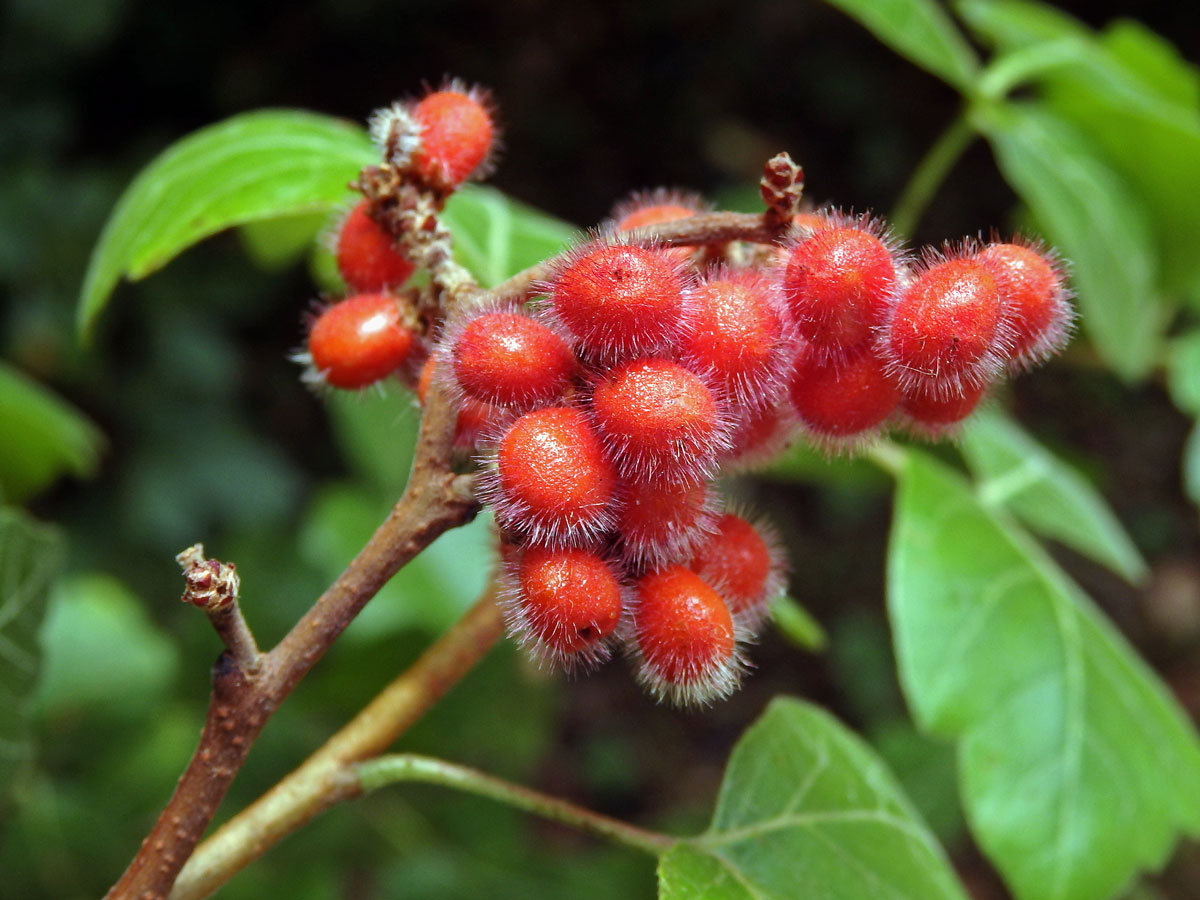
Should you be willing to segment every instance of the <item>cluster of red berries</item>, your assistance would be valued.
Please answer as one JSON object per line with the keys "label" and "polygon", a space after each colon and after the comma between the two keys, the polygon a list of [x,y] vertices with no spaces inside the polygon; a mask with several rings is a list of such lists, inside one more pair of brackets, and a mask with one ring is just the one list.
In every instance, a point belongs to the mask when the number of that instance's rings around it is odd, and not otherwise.
{"label": "cluster of red berries", "polygon": [[[414,272],[414,264],[397,248],[395,237],[373,217],[370,204],[364,199],[347,212],[333,231],[333,247],[338,268],[350,296],[325,307],[311,322],[307,348],[295,357],[306,369],[305,379],[314,384],[352,390],[373,384],[426,355],[413,352],[421,348],[415,315],[398,291]],[[371,132],[385,160],[397,174],[443,196],[450,193],[466,180],[487,171],[497,138],[489,100],[485,92],[453,82],[417,101],[395,104],[372,117]]]}
{"label": "cluster of red berries", "polygon": [[[911,261],[876,220],[832,212],[797,215],[790,237],[778,246],[667,247],[625,235],[632,229],[684,219],[703,210],[698,198],[655,191],[622,203],[600,232],[558,261],[551,277],[524,296],[463,311],[441,327],[417,379],[413,377],[410,348],[421,345],[390,289],[407,277],[389,237],[359,208],[345,221],[337,257],[348,284],[364,293],[329,308],[309,333],[312,364],[330,385],[357,388],[397,370],[416,383],[421,400],[435,378],[458,403],[457,447],[478,456],[481,497],[494,511],[500,534],[508,629],[539,658],[571,670],[597,664],[622,645],[636,658],[638,678],[654,695],[682,704],[704,704],[733,691],[744,668],[743,648],[784,586],[782,555],[769,529],[723,508],[711,482],[722,471],[764,460],[799,435],[828,450],[852,449],[894,423],[926,437],[947,434],[966,418],[998,376],[1036,363],[1063,345],[1072,316],[1062,269],[1053,255],[1030,243],[968,243]],[[406,159],[416,180],[436,191],[480,166],[488,152],[467,140],[469,115],[458,110],[450,138],[406,143],[411,118],[424,122],[419,104],[382,113],[373,126],[387,158]],[[372,251],[342,255],[342,241],[366,247],[369,233]],[[358,261],[372,259],[370,279],[354,273]],[[431,106],[457,109],[469,93]]]}

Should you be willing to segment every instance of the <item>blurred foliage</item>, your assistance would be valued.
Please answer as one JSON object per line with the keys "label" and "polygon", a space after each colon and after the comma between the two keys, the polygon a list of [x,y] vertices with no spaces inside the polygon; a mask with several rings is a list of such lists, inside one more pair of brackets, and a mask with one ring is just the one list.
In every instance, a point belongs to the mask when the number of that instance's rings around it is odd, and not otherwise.
{"label": "blurred foliage", "polygon": [[[10,0],[0,12],[4,184],[0,186],[0,479],[6,503],[23,503],[67,534],[67,574],[54,590],[1,596],[46,600],[41,682],[0,667],[0,683],[23,697],[12,732],[36,737],[37,756],[23,762],[0,833],[0,897],[96,897],[116,878],[169,793],[198,735],[217,639],[193,611],[173,602],[181,587],[172,555],[197,540],[240,567],[247,614],[265,645],[277,639],[337,572],[404,485],[417,416],[403,389],[325,401],[304,392],[285,356],[300,341],[305,300],[338,287],[325,251],[298,265],[329,218],[307,213],[254,222],[194,249],[145,282],[120,288],[86,349],[73,340],[78,290],[103,220],[135,173],[180,135],[259,107],[304,107],[354,119],[442,71],[482,80],[496,91],[508,133],[496,186],[568,222],[593,223],[626,191],[656,183],[693,185],[712,196],[743,194],[765,157],[785,146],[804,163],[815,200],[881,208],[897,196],[940,129],[960,116],[988,139],[996,157],[967,146],[910,236],[933,241],[1010,221],[1036,224],[1073,259],[1089,345],[1015,386],[1004,400],[1036,436],[978,430],[963,447],[984,498],[1007,481],[1001,505],[1041,533],[1130,577],[1151,569],[1144,594],[1070,551],[1059,560],[1122,626],[1195,715],[1200,708],[1200,632],[1178,624],[1200,609],[1200,573],[1191,571],[1172,633],[1161,632],[1159,571],[1197,554],[1196,516],[1180,485],[1200,504],[1197,218],[1198,31],[1187,4],[1077,6],[1082,22],[1044,5],[986,0],[953,4],[968,37],[940,3],[838,3],[924,70],[905,65],[824,4],[485,4],[411,4],[403,10],[362,2],[176,4]],[[759,669],[736,700],[701,716],[651,709],[618,665],[574,684],[534,671],[504,645],[400,743],[555,792],[632,821],[684,831],[702,826],[730,746],[774,693],[803,691],[869,737],[980,896],[1004,897],[998,879],[972,854],[958,801],[956,747],[919,732],[907,717],[881,605],[889,481],[870,465],[795,452],[772,466],[770,487],[747,481],[732,486],[777,522],[795,566],[790,592],[831,633],[827,657],[804,655],[774,634],[754,650]],[[236,877],[222,897],[647,897],[653,893],[652,863],[471,797],[413,785],[334,810]],[[227,816],[275,783],[420,652],[483,582],[487,523],[446,536],[377,599],[270,724],[221,812]],[[489,282],[554,250],[571,230],[486,188],[463,194],[451,211],[465,260]],[[1058,470],[1076,472],[1063,503],[1011,488]],[[24,513],[5,511],[4,534],[43,535]],[[142,275],[167,258],[161,249],[108,273]],[[341,174],[323,179],[322,209],[337,206]],[[1155,890],[1184,898],[1188,880],[1168,874]],[[215,228],[189,221],[188,241]]]}

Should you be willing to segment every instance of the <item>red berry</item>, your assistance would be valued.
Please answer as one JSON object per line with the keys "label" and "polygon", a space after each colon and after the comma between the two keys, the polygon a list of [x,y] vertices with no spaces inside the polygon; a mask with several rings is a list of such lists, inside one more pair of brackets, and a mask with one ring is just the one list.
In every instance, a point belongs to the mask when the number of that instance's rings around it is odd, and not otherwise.
{"label": "red berry", "polygon": [[654,696],[682,705],[703,705],[728,695],[736,688],[741,670],[732,616],[721,596],[695,573],[678,564],[644,575],[635,585],[634,628],[639,663],[638,679]]}
{"label": "red berry", "polygon": [[[502,411],[496,407],[473,398],[464,396],[457,399],[459,407],[456,423],[455,446],[461,450],[472,450],[502,415]],[[426,361],[420,372],[417,388],[419,402],[423,407],[427,392],[437,372],[437,357],[431,356]]]}
{"label": "red berry", "polygon": [[629,361],[610,371],[594,388],[592,405],[598,429],[625,479],[640,482],[694,482],[708,476],[714,469],[718,455],[728,449],[728,428],[719,402],[703,379],[677,363],[656,356]]}
{"label": "red berry", "polygon": [[[636,193],[616,206],[612,215],[613,226],[618,231],[628,231],[643,227],[667,223],[690,217],[705,207],[698,196],[683,192],[659,188],[652,191]],[[679,246],[665,251],[682,264],[686,264],[695,252],[693,247]]]}
{"label": "red berry", "polygon": [[713,531],[715,502],[707,482],[699,481],[691,484],[628,484],[621,495],[622,503],[616,527],[621,540],[625,558],[634,568],[646,565],[658,566],[687,561],[698,545]]}
{"label": "red berry", "polygon": [[725,514],[717,520],[715,533],[699,549],[689,567],[708,583],[718,586],[732,614],[744,616],[753,623],[765,617],[769,604],[783,588],[781,556],[774,541],[769,539],[757,528],[745,519],[732,514]]}
{"label": "red berry", "polygon": [[495,128],[485,95],[481,91],[452,88],[428,94],[412,108],[412,116],[420,128],[420,143],[413,155],[413,166],[423,178],[443,188],[453,188],[467,179],[485,163],[493,144]]}
{"label": "red berry", "polygon": [[918,274],[895,305],[888,323],[884,348],[891,371],[906,389],[925,388],[943,396],[958,392],[963,385],[979,386],[1000,372],[1012,338],[995,279],[985,266],[971,258],[953,258],[933,265]]}
{"label": "red berry", "polygon": [[730,439],[732,447],[723,462],[723,466],[750,467],[767,462],[785,449],[793,435],[795,420],[789,400],[784,398],[768,406],[744,412],[734,423]]}
{"label": "red berry", "polygon": [[649,351],[677,338],[685,324],[684,280],[677,262],[661,250],[622,244],[591,245],[575,255],[560,273],[552,289],[550,303],[556,317],[579,342],[581,351],[590,356],[609,360]]}
{"label": "red berry", "polygon": [[963,385],[959,392],[941,396],[934,392],[919,389],[906,394],[900,401],[900,411],[910,429],[921,436],[936,438],[953,431],[976,409],[986,391],[984,385]]}
{"label": "red berry", "polygon": [[882,240],[866,228],[841,226],[822,228],[800,242],[791,250],[782,279],[783,292],[799,332],[817,351],[837,358],[871,341],[877,328],[881,325],[892,302],[896,277],[893,256]]}
{"label": "red berry", "polygon": [[509,630],[528,644],[538,657],[572,668],[577,665],[593,665],[607,657],[606,639],[613,635],[621,620],[624,598],[619,577],[610,564],[589,550],[568,548],[559,549],[531,546],[525,549],[513,568],[513,594],[505,603]]}
{"label": "red berry", "polygon": [[525,533],[536,543],[558,546],[578,544],[598,537],[612,527],[616,477],[596,433],[582,412],[570,407],[551,407],[527,413],[511,423],[498,442],[496,480],[484,490],[493,503],[500,527]]}
{"label": "red berry", "polygon": [[467,397],[499,406],[522,408],[553,402],[561,398],[576,368],[576,359],[565,339],[546,325],[524,314],[510,310],[491,310],[474,315],[452,331],[443,343],[456,383]]}
{"label": "red berry", "polygon": [[401,310],[393,296],[385,294],[361,294],[336,303],[324,310],[312,324],[308,339],[308,349],[317,380],[339,388],[358,388],[374,383],[395,371],[406,360],[413,341],[413,332],[403,324]]}
{"label": "red berry", "polygon": [[992,243],[974,257],[994,277],[1007,310],[1013,333],[1013,342],[1009,352],[1017,365],[1030,365],[1040,361],[1059,350],[1067,338],[1072,315],[1061,270],[1054,257],[1028,245],[1012,243]]}
{"label": "red berry", "polygon": [[396,249],[392,238],[368,213],[368,202],[364,200],[356,205],[347,216],[338,233],[336,256],[339,272],[348,286],[356,292],[375,292],[403,284],[413,272],[414,265]]}
{"label": "red berry", "polygon": [[788,361],[788,346],[784,315],[778,296],[766,278],[752,271],[721,274],[703,281],[693,293],[693,314],[690,328],[679,343],[679,352],[696,370],[706,372],[735,409],[758,408],[768,405],[775,399]]}
{"label": "red berry", "polygon": [[845,440],[865,436],[886,420],[895,409],[900,399],[899,389],[895,381],[886,371],[883,362],[868,349],[862,350],[839,364],[807,349],[802,351],[790,385],[790,396],[793,408],[806,428],[830,447],[835,447]]}

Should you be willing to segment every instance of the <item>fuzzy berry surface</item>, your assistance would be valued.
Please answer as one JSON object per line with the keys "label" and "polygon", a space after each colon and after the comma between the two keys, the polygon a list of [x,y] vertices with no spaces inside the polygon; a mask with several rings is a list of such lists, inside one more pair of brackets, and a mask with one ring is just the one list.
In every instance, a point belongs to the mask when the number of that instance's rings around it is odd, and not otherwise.
{"label": "fuzzy berry surface", "polygon": [[562,395],[576,369],[576,359],[565,339],[548,327],[524,314],[508,311],[490,311],[472,318],[455,336],[448,349],[456,382],[466,396],[487,403],[511,407],[521,407],[553,401]]}
{"label": "fuzzy berry surface", "polygon": [[528,629],[528,634],[558,659],[592,649],[614,632],[620,622],[623,606],[623,595],[617,575],[605,560],[589,550],[574,548],[554,549],[533,545],[522,552],[517,569],[517,629]]}
{"label": "fuzzy berry surface", "polygon": [[324,310],[312,324],[308,338],[308,350],[314,367],[324,382],[334,387],[348,389],[364,387],[380,380],[396,370],[406,359],[413,344],[413,332],[403,324],[400,310],[394,298],[386,294],[361,294],[336,303]]}
{"label": "fuzzy berry surface", "polygon": [[726,513],[715,522],[715,532],[700,548],[690,567],[708,583],[721,586],[722,594],[732,613],[737,614],[753,610],[766,603],[773,579],[775,562],[770,546],[753,524],[738,515]]}
{"label": "fuzzy berry surface", "polygon": [[995,278],[1000,293],[1005,298],[1012,330],[1011,355],[1025,361],[1036,361],[1058,349],[1066,338],[1071,312],[1066,300],[1063,276],[1053,259],[1031,246],[1013,243],[993,243],[982,249],[974,258]]}
{"label": "fuzzy berry surface", "polygon": [[595,537],[610,527],[617,478],[594,429],[581,411],[570,407],[550,407],[521,415],[508,428],[500,440],[496,456],[498,491],[495,502],[497,518],[502,526],[526,533],[535,541],[551,545],[566,545]]}
{"label": "fuzzy berry surface", "polygon": [[883,322],[892,301],[896,278],[892,254],[880,238],[868,230],[852,227],[827,227],[816,232],[792,248],[782,279],[782,288],[800,335],[814,346],[828,353],[839,354],[863,346],[873,338],[875,331]]}
{"label": "fuzzy berry surface", "polygon": [[900,410],[911,424],[934,434],[957,425],[969,417],[978,406],[985,393],[985,385],[964,385],[957,391],[944,396],[932,391],[919,389],[905,394],[900,401]]}
{"label": "fuzzy berry surface", "polygon": [[622,492],[622,501],[617,522],[617,529],[622,541],[626,558],[634,568],[648,563],[660,565],[684,561],[712,531],[714,518],[712,492],[707,482],[700,481],[695,483],[627,484]]}
{"label": "fuzzy berry surface", "polygon": [[414,265],[395,248],[392,238],[369,214],[366,200],[357,203],[346,217],[338,234],[336,249],[336,262],[342,278],[354,292],[376,292],[403,284],[414,272]]}
{"label": "fuzzy berry surface", "polygon": [[956,389],[963,383],[978,384],[993,376],[1003,362],[1007,331],[1002,328],[1003,310],[996,280],[984,265],[971,258],[954,258],[936,264],[918,274],[896,304],[888,326],[886,348],[896,373],[907,386],[931,382],[943,392]]}
{"label": "fuzzy berry surface", "polygon": [[[501,416],[502,410],[482,401],[465,396],[459,399],[454,444],[458,450],[472,450]],[[424,406],[429,388],[437,375],[438,359],[431,355],[425,362],[419,374],[417,392],[420,405]]]}
{"label": "fuzzy berry surface", "polygon": [[662,250],[622,244],[600,244],[580,253],[560,272],[552,291],[550,301],[555,316],[578,341],[583,354],[606,359],[614,359],[653,349],[677,338],[685,323],[684,278],[678,262]]}
{"label": "fuzzy berry surface", "polygon": [[593,388],[592,407],[598,429],[619,465],[623,476],[633,481],[695,481],[707,476],[712,470],[718,453],[728,448],[727,425],[717,398],[702,378],[678,363],[659,357],[634,359],[613,369]]}
{"label": "fuzzy berry surface", "polygon": [[769,402],[786,363],[785,322],[783,311],[767,279],[751,272],[706,279],[695,289],[691,322],[679,345],[679,351],[696,370],[707,372],[734,404],[742,408],[757,408]]}
{"label": "fuzzy berry surface", "polygon": [[639,677],[652,692],[681,704],[703,704],[732,692],[737,682],[735,633],[731,614],[721,596],[695,573],[680,565],[673,565],[645,575],[635,583],[634,632],[641,663]]}
{"label": "fuzzy berry surface", "polygon": [[802,352],[791,381],[789,393],[793,408],[802,422],[817,438],[842,439],[870,432],[885,421],[895,409],[900,399],[899,386],[887,371],[884,362],[868,349],[840,362],[826,358],[819,353],[807,349]]}
{"label": "fuzzy berry surface", "polygon": [[495,127],[487,105],[476,92],[447,89],[428,94],[413,107],[412,116],[420,128],[420,143],[413,155],[413,164],[419,174],[427,180],[445,187],[455,187],[471,176],[487,160],[493,144]]}

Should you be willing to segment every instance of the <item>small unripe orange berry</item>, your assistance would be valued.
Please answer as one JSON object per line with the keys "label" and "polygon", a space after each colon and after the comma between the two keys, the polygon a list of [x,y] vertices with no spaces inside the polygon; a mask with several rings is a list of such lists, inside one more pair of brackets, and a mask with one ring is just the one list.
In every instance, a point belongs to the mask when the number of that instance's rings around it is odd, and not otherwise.
{"label": "small unripe orange berry", "polygon": [[361,294],[336,303],[324,310],[312,324],[308,339],[308,351],[319,380],[338,388],[360,388],[378,381],[396,370],[406,359],[413,342],[413,332],[403,323],[400,309],[395,298],[386,294]]}
{"label": "small unripe orange berry", "polygon": [[576,359],[565,339],[545,324],[515,310],[489,310],[473,316],[452,331],[444,342],[445,352],[457,384],[466,396],[485,402],[511,408],[523,408],[553,402],[562,396],[576,368]]}
{"label": "small unripe orange berry", "polygon": [[555,317],[577,339],[581,353],[599,359],[612,360],[652,350],[676,339],[684,327],[686,311],[683,276],[677,262],[661,250],[623,244],[597,244],[583,249],[567,262],[553,285],[550,302]]}
{"label": "small unripe orange berry", "polygon": [[611,528],[617,477],[590,422],[580,410],[568,407],[550,407],[524,414],[510,424],[498,442],[495,483],[484,489],[495,507],[497,521],[503,528],[523,532],[535,543],[551,546],[578,544],[595,539]]}
{"label": "small unripe orange berry", "polygon": [[649,357],[629,361],[609,371],[593,390],[592,406],[598,430],[624,478],[640,482],[696,482],[712,473],[719,455],[728,449],[728,426],[718,400],[703,379],[679,364],[663,358]]}
{"label": "small unripe orange berry", "polygon": [[791,381],[789,392],[793,408],[805,427],[830,448],[836,448],[847,439],[854,439],[870,434],[892,414],[901,398],[897,382],[888,374],[882,361],[867,348],[841,362],[824,358],[806,348],[801,354]]}
{"label": "small unripe orange berry", "polygon": [[696,574],[683,566],[675,565],[646,574],[635,583],[634,630],[639,663],[638,679],[654,696],[682,705],[704,705],[731,693],[737,686],[740,670],[733,619],[721,596]]}
{"label": "small unripe orange berry", "polygon": [[608,654],[606,641],[618,627],[622,616],[624,598],[619,576],[610,564],[590,550],[575,548],[554,549],[529,545],[520,555],[514,567],[513,592],[505,605],[510,632],[531,647],[536,656],[569,668],[601,662]]}
{"label": "small unripe orange berry", "polygon": [[428,94],[413,107],[412,116],[420,128],[420,143],[412,155],[413,166],[420,175],[429,181],[444,188],[455,188],[485,164],[493,145],[495,127],[484,94],[476,90],[464,90],[453,87]]}
{"label": "small unripe orange berry", "polygon": [[839,226],[821,229],[797,244],[790,253],[782,279],[782,288],[800,334],[819,352],[837,358],[872,341],[876,330],[883,322],[893,298],[895,282],[895,265],[891,252],[880,238],[864,227]]}
{"label": "small unripe orange berry", "polygon": [[356,205],[346,217],[338,233],[336,248],[336,260],[341,277],[351,289],[358,292],[376,292],[403,284],[414,271],[414,265],[396,249],[392,237],[368,214],[368,202],[364,200]]}
{"label": "small unripe orange berry", "polygon": [[1013,334],[1013,342],[1009,352],[1018,365],[1032,365],[1057,352],[1067,340],[1072,316],[1062,272],[1053,256],[1029,245],[1013,243],[992,243],[974,256],[994,277],[1006,307]]}

